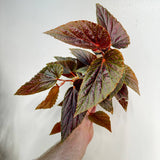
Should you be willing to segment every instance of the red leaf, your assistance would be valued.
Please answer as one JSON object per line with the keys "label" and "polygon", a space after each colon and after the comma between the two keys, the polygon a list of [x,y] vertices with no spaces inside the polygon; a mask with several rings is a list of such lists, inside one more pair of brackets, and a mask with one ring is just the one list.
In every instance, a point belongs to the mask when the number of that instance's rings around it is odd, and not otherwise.
{"label": "red leaf", "polygon": [[99,4],[97,4],[96,7],[97,18],[98,24],[99,24],[105,28],[109,32],[111,39],[112,46],[116,48],[125,48],[130,44],[130,40],[128,35],[124,28],[122,26],[117,20],[109,11]]}
{"label": "red leaf", "polygon": [[54,86],[50,91],[48,95],[45,100],[40,103],[42,104],[40,104],[35,108],[38,109],[47,109],[52,107],[56,102],[58,96],[59,90],[59,86]]}
{"label": "red leaf", "polygon": [[127,111],[128,101],[128,90],[126,85],[124,83],[120,91],[115,95],[116,99],[117,99],[124,109],[126,111]]}
{"label": "red leaf", "polygon": [[61,132],[61,122],[57,122],[54,126],[50,134],[51,135]]}
{"label": "red leaf", "polygon": [[97,111],[97,112],[90,114],[88,117],[91,121],[101,126],[106,128],[107,129],[111,132],[112,132],[111,129],[111,125],[110,118],[107,114],[102,111]]}
{"label": "red leaf", "polygon": [[28,95],[40,92],[50,88],[51,87],[57,82],[57,78],[59,78],[63,72],[63,68],[60,64],[50,63],[44,68],[28,82],[26,83],[18,89],[18,91],[14,94],[17,95]]}
{"label": "red leaf", "polygon": [[80,124],[84,117],[86,113],[87,112],[84,112],[78,115],[74,118],[74,114],[76,109],[77,102],[77,98],[78,92],[75,88],[76,87],[70,87],[67,91],[64,98],[62,109],[61,126],[61,135],[62,141],[64,141],[76,127]]}
{"label": "red leaf", "polygon": [[58,106],[62,106],[63,104],[63,99],[58,105]]}
{"label": "red leaf", "polygon": [[84,20],[81,20],[77,21],[73,21],[46,32],[45,33],[50,35],[57,39],[69,44],[80,47],[90,49],[103,49],[110,48],[110,43],[111,43],[109,34],[108,33],[106,29],[99,25],[95,23],[88,21]]}

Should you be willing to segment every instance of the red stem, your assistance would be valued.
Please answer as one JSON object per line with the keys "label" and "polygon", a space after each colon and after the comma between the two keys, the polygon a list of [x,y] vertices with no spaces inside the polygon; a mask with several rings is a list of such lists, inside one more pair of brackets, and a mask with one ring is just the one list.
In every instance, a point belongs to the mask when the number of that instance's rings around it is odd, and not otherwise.
{"label": "red stem", "polygon": [[59,87],[61,87],[65,82],[64,80],[60,85]]}
{"label": "red stem", "polygon": [[69,80],[57,79],[57,80],[65,82],[73,82],[73,80]]}
{"label": "red stem", "polygon": [[73,72],[69,72],[75,77],[76,76]]}
{"label": "red stem", "polygon": [[73,82],[73,80],[68,80],[58,79],[56,80],[62,81],[62,82],[59,87],[60,87],[64,84],[66,83],[64,82]]}

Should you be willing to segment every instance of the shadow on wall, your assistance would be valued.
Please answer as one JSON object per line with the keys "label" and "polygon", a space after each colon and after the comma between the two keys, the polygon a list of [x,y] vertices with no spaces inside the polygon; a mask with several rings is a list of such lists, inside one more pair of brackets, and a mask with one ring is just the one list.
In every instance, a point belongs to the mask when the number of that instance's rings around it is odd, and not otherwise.
{"label": "shadow on wall", "polygon": [[13,120],[14,113],[10,109],[11,106],[6,103],[8,100],[9,102],[9,96],[5,95],[5,92],[3,92],[2,81],[2,77],[0,80],[0,160],[16,160],[18,159],[15,151],[14,140]]}

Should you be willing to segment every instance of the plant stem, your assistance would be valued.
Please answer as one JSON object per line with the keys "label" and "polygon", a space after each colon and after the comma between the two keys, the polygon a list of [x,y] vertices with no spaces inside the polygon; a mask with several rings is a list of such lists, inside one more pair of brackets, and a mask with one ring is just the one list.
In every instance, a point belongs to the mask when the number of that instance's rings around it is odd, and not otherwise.
{"label": "plant stem", "polygon": [[73,72],[69,72],[75,77],[76,76]]}
{"label": "plant stem", "polygon": [[73,82],[73,80],[66,80],[62,79],[58,79],[56,80],[67,82]]}

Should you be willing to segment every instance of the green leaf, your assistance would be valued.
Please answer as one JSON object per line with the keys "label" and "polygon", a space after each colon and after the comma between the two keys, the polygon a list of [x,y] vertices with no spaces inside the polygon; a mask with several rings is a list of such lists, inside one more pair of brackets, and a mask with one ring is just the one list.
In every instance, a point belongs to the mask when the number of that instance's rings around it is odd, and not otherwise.
{"label": "green leaf", "polygon": [[112,93],[108,96],[108,100],[109,98],[111,100],[119,91],[122,87],[124,82],[125,76],[125,72],[124,72],[122,77],[116,87],[113,91],[114,92],[110,92]]}
{"label": "green leaf", "polygon": [[125,84],[127,84],[127,86],[128,86],[140,95],[138,84],[138,81],[135,74],[131,68],[129,66],[125,65]]}
{"label": "green leaf", "polygon": [[98,104],[107,111],[113,114],[113,110],[112,99],[109,99],[107,96],[107,98],[103,100],[103,101]]}
{"label": "green leaf", "polygon": [[102,101],[116,88],[117,84],[120,80],[124,71],[124,60],[122,55],[118,50],[114,49],[112,49],[105,53],[104,58],[99,58],[93,61],[87,71],[82,83],[79,93],[78,97],[78,101],[75,115],[77,115],[95,106]]}
{"label": "green leaf", "polygon": [[54,58],[58,61],[63,61],[68,60],[76,62],[76,59],[71,57],[64,57],[58,56],[54,56]]}
{"label": "green leaf", "polygon": [[50,35],[57,39],[69,44],[80,47],[90,49],[104,49],[109,48],[111,43],[109,34],[108,33],[106,29],[99,25],[95,23],[85,20],[81,20],[77,21],[73,21],[46,32],[45,33]]}
{"label": "green leaf", "polygon": [[61,138],[63,142],[70,134],[81,122],[86,114],[86,112],[84,112],[80,114],[74,118],[74,114],[76,109],[77,102],[77,98],[78,92],[75,87],[70,87],[67,91],[64,98],[62,109],[61,126]]}
{"label": "green leaf", "polygon": [[58,96],[59,90],[59,86],[57,85],[53,87],[50,91],[48,95],[45,100],[40,103],[36,108],[37,109],[47,109],[52,107],[56,102]]}
{"label": "green leaf", "polygon": [[14,94],[17,95],[28,95],[37,93],[45,90],[50,88],[51,87],[55,84],[56,84],[57,80],[57,78],[59,78],[63,72],[63,68],[60,64],[50,63],[44,68],[28,82],[26,83],[18,89],[18,91]]}
{"label": "green leaf", "polygon": [[99,24],[105,28],[109,32],[111,39],[112,46],[116,48],[125,48],[130,44],[130,40],[128,35],[126,31],[121,24],[117,20],[109,11],[99,4],[96,4],[96,11],[98,24]]}
{"label": "green leaf", "polygon": [[126,85],[124,83],[121,89],[115,96],[116,98],[122,106],[125,111],[127,111],[128,101],[128,90]]}
{"label": "green leaf", "polygon": [[111,132],[112,132],[111,129],[111,125],[110,118],[107,114],[102,111],[98,111],[94,113],[93,113],[88,116],[89,119],[96,124],[101,126],[107,129]]}
{"label": "green leaf", "polygon": [[96,55],[95,55],[90,52],[80,49],[70,49],[72,54],[82,63],[85,65],[90,65],[92,61],[96,59],[97,58]]}
{"label": "green leaf", "polygon": [[63,76],[69,77],[70,78],[74,77],[77,66],[77,62],[76,59],[69,57],[64,57],[66,58],[62,57],[57,57],[59,56],[55,57],[58,61],[56,62],[62,65],[63,67]]}
{"label": "green leaf", "polygon": [[61,132],[61,122],[57,122],[54,126],[50,134],[51,135],[56,134],[60,132]]}
{"label": "green leaf", "polygon": [[89,67],[90,66],[87,66],[80,68],[75,71],[83,74],[85,74],[87,70]]}

